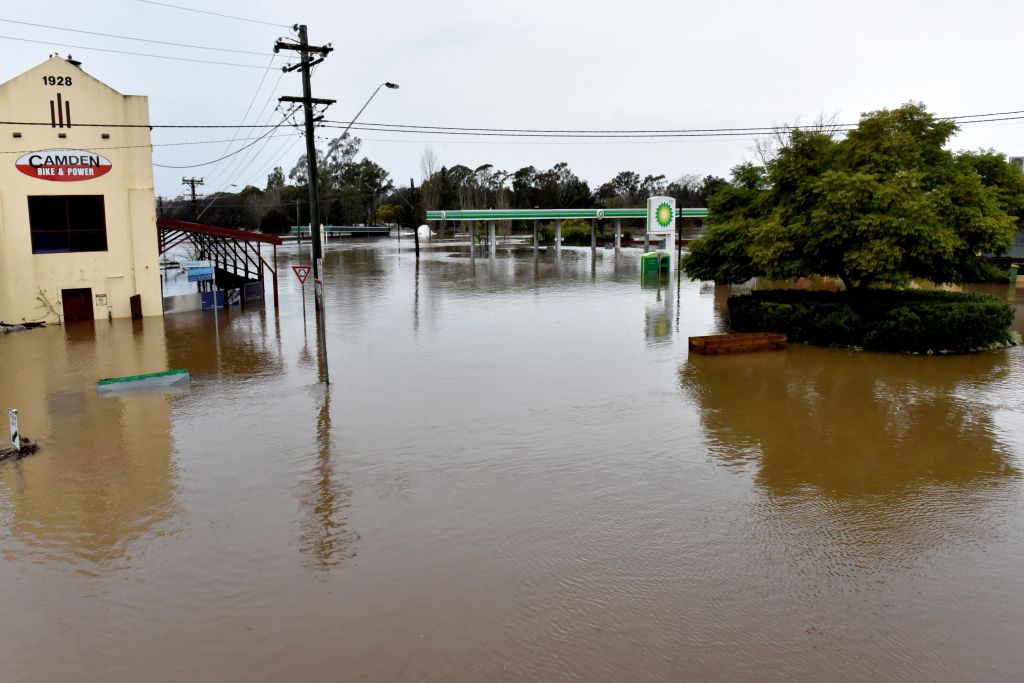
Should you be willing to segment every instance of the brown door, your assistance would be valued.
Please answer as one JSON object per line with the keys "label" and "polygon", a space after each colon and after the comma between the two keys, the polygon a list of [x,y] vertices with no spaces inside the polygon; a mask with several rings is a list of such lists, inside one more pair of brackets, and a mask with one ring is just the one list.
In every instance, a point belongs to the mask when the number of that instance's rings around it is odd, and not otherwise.
{"label": "brown door", "polygon": [[89,321],[94,321],[94,312],[92,300],[91,288],[81,288],[79,289],[63,289],[61,293],[63,305],[63,313],[65,322]]}

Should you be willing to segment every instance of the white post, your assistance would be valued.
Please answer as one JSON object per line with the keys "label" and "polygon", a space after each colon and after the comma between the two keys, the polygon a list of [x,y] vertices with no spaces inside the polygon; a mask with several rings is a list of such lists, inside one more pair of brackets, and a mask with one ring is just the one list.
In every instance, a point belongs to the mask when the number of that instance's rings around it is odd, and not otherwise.
{"label": "white post", "polygon": [[591,219],[591,244],[592,254],[596,249],[596,219]]}
{"label": "white post", "polygon": [[555,238],[556,252],[560,252],[562,238],[561,223],[561,219],[556,219],[555,224]]}
{"label": "white post", "polygon": [[10,435],[12,446],[16,451],[20,451],[21,446],[18,417],[18,409],[9,409],[8,413],[9,417]]}
{"label": "white post", "polygon": [[534,218],[533,225],[533,246],[534,256],[536,257],[538,250],[538,220]]}
{"label": "white post", "polygon": [[615,224],[615,250],[618,251],[621,247],[621,219],[616,219]]}
{"label": "white post", "polygon": [[496,253],[496,221],[489,221],[488,226],[489,256],[493,258]]}

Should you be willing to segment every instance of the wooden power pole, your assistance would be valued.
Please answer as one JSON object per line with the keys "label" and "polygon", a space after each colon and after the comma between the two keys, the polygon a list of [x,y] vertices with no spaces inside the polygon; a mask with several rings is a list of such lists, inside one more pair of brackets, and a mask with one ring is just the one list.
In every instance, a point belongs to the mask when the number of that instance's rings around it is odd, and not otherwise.
{"label": "wooden power pole", "polygon": [[192,222],[197,222],[197,204],[196,185],[200,186],[204,184],[204,178],[196,178],[194,177],[188,178],[182,177],[182,183],[190,186],[191,202],[191,208]]}
{"label": "wooden power pole", "polygon": [[296,25],[292,28],[298,32],[298,42],[275,41],[274,51],[291,50],[300,53],[300,63],[281,68],[286,73],[296,70],[301,71],[303,93],[301,97],[287,96],[279,98],[280,102],[301,103],[304,111],[308,177],[309,207],[313,260],[312,266],[314,278],[315,300],[319,351],[322,359],[321,373],[325,384],[330,384],[326,348],[326,332],[324,322],[322,260],[322,239],[321,234],[317,156],[314,132],[314,124],[324,116],[314,116],[314,105],[330,106],[336,100],[312,98],[310,75],[312,67],[322,62],[333,49],[330,45],[320,46],[309,46],[307,25]]}
{"label": "wooden power pole", "polygon": [[[318,181],[317,155],[314,132],[314,125],[322,116],[314,116],[313,105],[330,106],[335,100],[315,98],[311,95],[310,71],[312,67],[322,62],[333,49],[330,45],[322,46],[309,46],[306,24],[292,27],[298,31],[299,43],[280,41],[275,42],[274,51],[291,50],[300,52],[301,62],[283,69],[284,73],[301,69],[303,93],[302,97],[284,96],[278,99],[283,102],[302,103],[304,112],[307,156],[311,236],[313,243],[313,273],[315,282],[321,280],[322,251]],[[321,306],[319,290],[317,296],[317,307]],[[320,55],[315,59],[311,58],[313,54]]]}

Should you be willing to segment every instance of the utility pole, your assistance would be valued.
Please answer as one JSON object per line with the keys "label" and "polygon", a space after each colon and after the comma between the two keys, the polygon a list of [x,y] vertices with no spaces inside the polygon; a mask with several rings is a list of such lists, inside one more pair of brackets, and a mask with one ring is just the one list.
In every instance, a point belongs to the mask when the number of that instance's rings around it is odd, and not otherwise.
{"label": "utility pole", "polygon": [[196,185],[200,186],[204,184],[204,178],[196,178],[194,177],[188,178],[182,177],[182,183],[188,185],[189,185],[191,194],[192,222],[197,222],[197,204]]}
{"label": "utility pole", "polygon": [[[309,209],[311,230],[311,236],[313,243],[313,273],[315,282],[321,280],[322,251],[318,181],[317,156],[314,133],[314,123],[323,117],[314,117],[313,104],[328,106],[336,100],[314,98],[311,94],[310,71],[312,67],[322,62],[333,49],[330,45],[322,46],[314,46],[308,45],[307,25],[297,25],[292,28],[298,31],[299,43],[276,41],[274,49],[275,53],[281,50],[293,50],[300,53],[301,60],[298,64],[281,68],[285,73],[296,70],[301,70],[303,93],[302,97],[286,96],[278,98],[280,102],[302,103],[304,111],[310,205]],[[316,301],[318,311],[322,306],[320,292],[318,287]],[[314,54],[320,55],[315,59],[310,58]]]}
{"label": "utility pole", "polygon": [[[292,28],[298,32],[298,43],[277,40],[274,47],[275,54],[283,49],[300,52],[300,63],[281,69],[286,73],[296,70],[301,70],[303,93],[301,97],[287,96],[279,98],[280,102],[302,103],[304,112],[308,177],[310,226],[311,230],[315,300],[319,352],[322,359],[321,372],[323,383],[330,384],[327,359],[326,336],[324,321],[322,266],[322,250],[317,159],[317,153],[314,134],[314,125],[322,116],[314,117],[313,105],[330,106],[335,100],[314,98],[311,93],[310,72],[313,67],[322,62],[333,49],[330,45],[320,46],[309,46],[307,25],[296,25]],[[313,60],[313,53],[319,56]]]}
{"label": "utility pole", "polygon": [[415,251],[417,262],[419,261],[420,255],[419,236],[417,222],[417,215],[415,207],[418,205],[415,184],[413,178],[410,178],[410,187],[412,191],[412,205],[411,205],[413,217],[412,226],[414,230],[415,247]]}

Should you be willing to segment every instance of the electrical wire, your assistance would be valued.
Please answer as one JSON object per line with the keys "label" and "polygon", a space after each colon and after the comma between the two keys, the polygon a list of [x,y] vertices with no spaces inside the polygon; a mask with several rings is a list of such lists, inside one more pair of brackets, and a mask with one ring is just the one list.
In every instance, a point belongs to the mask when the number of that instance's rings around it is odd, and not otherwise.
{"label": "electrical wire", "polygon": [[[113,150],[146,148],[211,144],[229,142],[226,138],[216,140],[188,141],[166,143],[160,143],[129,145],[121,145],[97,147],[89,147],[90,151]],[[278,135],[263,136],[237,139],[234,141],[260,140],[265,137],[272,138],[292,137],[293,134],[282,134]],[[0,154],[28,154],[39,150],[15,150],[13,151],[0,151]]]}
{"label": "electrical wire", "polygon": [[[440,130],[428,128],[385,128],[367,124],[357,124],[352,126],[332,125],[323,125],[329,129],[348,129],[357,131],[444,136],[556,139],[652,139],[693,138],[732,137],[749,137],[753,135],[764,135],[774,131],[756,129],[752,130],[733,131],[729,129],[709,129],[705,132],[663,132],[609,133],[579,132],[516,132],[471,130]],[[965,125],[1007,121],[1024,120],[1024,116],[1013,116],[959,122]],[[856,128],[828,127],[839,132],[848,132]]]}
{"label": "electrical wire", "polygon": [[[753,134],[772,133],[778,130],[814,130],[819,128],[832,129],[853,129],[860,123],[818,124],[805,125],[751,126],[729,128],[605,129],[560,129],[538,128],[475,128],[464,126],[437,126],[391,123],[376,123],[364,121],[357,126],[372,126],[387,129],[417,129],[417,133],[431,130],[448,131],[461,131],[497,133],[523,133],[564,134],[568,135],[631,134],[716,133],[739,132],[743,134]],[[969,114],[947,117],[935,117],[940,121],[960,121],[964,123],[981,123],[961,120],[1024,114],[1024,110],[1011,112],[994,112],[990,114]],[[336,121],[329,119],[323,123],[341,126],[357,125],[349,121]],[[986,119],[986,121],[1000,121],[1005,119]]]}
{"label": "electrical wire", "polygon": [[10,40],[44,45],[57,46],[93,51],[144,57],[196,63],[226,66],[263,69],[265,67],[257,65],[226,62],[154,54],[78,45],[60,42],[38,40],[4,35],[0,35],[0,39]]}
{"label": "electrical wire", "polygon": [[[661,131],[654,129],[644,130],[638,129],[634,132],[605,132],[584,130],[564,131],[540,129],[499,129],[493,128],[467,129],[420,126],[408,124],[394,124],[356,123],[351,129],[376,132],[401,133],[499,136],[506,137],[607,138],[668,138],[676,136],[712,137],[721,136],[748,136],[788,130],[816,128],[816,126],[790,126],[751,128],[668,129]],[[80,123],[76,122],[74,126],[83,127],[173,129],[204,129],[275,128],[281,124],[134,124],[112,123]],[[967,125],[1024,120],[1024,116],[997,116],[997,114],[1013,114],[1018,112],[999,112],[991,114],[977,114],[964,117],[975,120],[963,120],[959,117],[935,117],[939,120],[948,120]],[[0,125],[19,126],[53,126],[51,121],[0,121]],[[348,123],[324,121],[321,127],[327,129],[341,129]],[[841,129],[843,126],[827,126],[832,129]],[[266,67],[253,66],[262,69]]]}
{"label": "electrical wire", "polygon": [[[277,166],[284,157],[293,151],[297,142],[304,140],[304,135],[297,125],[294,121],[294,115],[297,109],[291,113],[293,127],[297,129],[291,136],[291,140],[284,140],[280,146],[268,155],[269,163],[265,161],[263,165],[259,166],[260,170],[247,178],[251,179],[256,179],[266,174],[271,169]],[[259,156],[266,148],[266,144],[253,158],[248,165],[253,166],[255,165]]]}
{"label": "electrical wire", "polygon": [[154,0],[137,0],[140,2],[185,11],[204,14],[246,22],[276,27],[290,28],[290,25],[268,22],[249,18],[230,15],[198,9],[181,6]]}
{"label": "electrical wire", "polygon": [[80,29],[47,25],[4,18],[0,18],[0,22],[16,24],[40,28],[85,34],[103,37],[187,48],[231,53],[255,55],[265,55],[265,51],[253,51],[180,43],[155,39],[150,39],[116,34],[112,34]]}
{"label": "electrical wire", "polygon": [[[273,56],[262,74],[259,82],[241,119],[240,124],[244,124],[262,88],[271,67],[273,60]],[[270,96],[271,98],[285,72],[281,71],[277,80],[271,90]],[[210,176],[216,174],[219,167],[219,164],[209,171]],[[238,136],[241,132],[242,128],[236,128],[233,138]],[[234,140],[225,147],[225,154],[230,150]],[[257,117],[257,122],[262,115],[262,111]],[[254,130],[250,129],[249,134],[251,135]],[[265,109],[266,105],[262,108]]]}
{"label": "electrical wire", "polygon": [[[269,138],[265,138],[262,146],[252,148],[244,155],[240,157],[236,157],[238,164],[221,184],[228,185],[240,179],[247,169],[263,152],[268,144]],[[288,123],[290,118],[294,115],[299,107],[293,105],[292,109],[284,114],[282,124]],[[267,120],[275,114],[273,110]]]}
{"label": "electrical wire", "polygon": [[260,136],[248,144],[235,151],[215,159],[203,163],[187,165],[167,165],[154,163],[153,165],[160,168],[179,169],[197,168],[215,163],[221,160],[235,155],[256,144],[270,135],[271,132],[285,123],[287,121],[283,120],[266,133]]}

